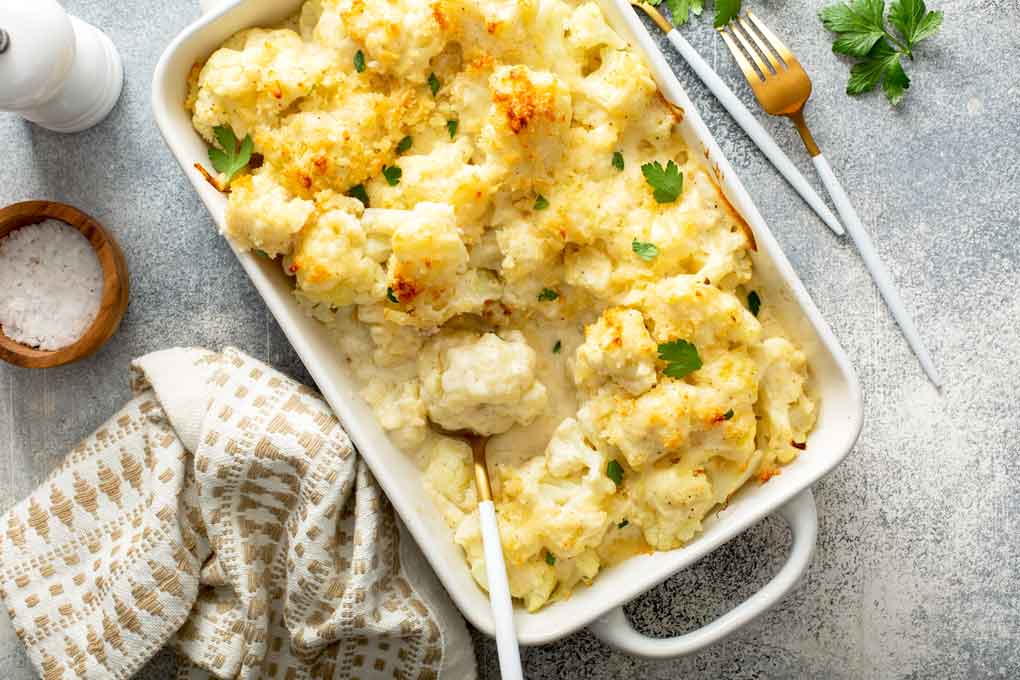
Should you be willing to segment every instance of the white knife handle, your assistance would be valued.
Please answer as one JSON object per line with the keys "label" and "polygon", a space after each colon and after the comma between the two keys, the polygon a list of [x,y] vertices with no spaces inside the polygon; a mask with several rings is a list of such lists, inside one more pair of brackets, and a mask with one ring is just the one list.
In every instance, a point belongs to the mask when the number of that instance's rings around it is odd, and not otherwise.
{"label": "white knife handle", "polygon": [[505,680],[523,680],[518,644],[513,619],[513,608],[495,510],[493,501],[481,501],[478,506],[480,524],[483,541],[490,604],[494,620],[501,677]]}
{"label": "white knife handle", "polygon": [[844,234],[843,228],[821,198],[771,136],[741,101],[691,45],[674,29],[667,34],[667,38],[674,46],[712,93],[782,175],[830,229],[839,236]]}
{"label": "white knife handle", "polygon": [[863,226],[849,198],[824,155],[818,154],[812,158],[816,168],[839,213],[847,231],[855,243],[861,256],[891,312],[928,377],[938,387],[941,383],[932,360],[922,341],[911,316],[904,305],[891,275],[880,258],[871,238]]}

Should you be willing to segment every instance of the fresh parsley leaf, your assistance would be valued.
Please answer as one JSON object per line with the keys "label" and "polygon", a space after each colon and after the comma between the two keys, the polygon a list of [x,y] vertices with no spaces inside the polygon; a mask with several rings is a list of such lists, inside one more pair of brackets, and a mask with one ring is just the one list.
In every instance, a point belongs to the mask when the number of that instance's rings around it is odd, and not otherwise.
{"label": "fresh parsley leaf", "polygon": [[629,520],[625,518],[617,524],[617,529],[622,529],[629,525]]}
{"label": "fresh parsley leaf", "polygon": [[910,81],[905,71],[899,58],[893,60],[889,60],[882,86],[888,100],[891,104],[896,105],[900,103],[910,85]]}
{"label": "fresh parsley leaf", "polygon": [[659,253],[658,247],[651,243],[638,241],[635,238],[632,242],[632,250],[643,260],[647,262],[653,260]]}
{"label": "fresh parsley leaf", "polygon": [[427,82],[431,92],[434,97],[437,94],[441,86],[440,81],[434,72],[429,75]]}
{"label": "fresh parsley leaf", "polygon": [[714,27],[719,28],[727,24],[739,15],[741,8],[741,0],[715,0],[715,12]]}
{"label": "fresh parsley leaf", "polygon": [[747,295],[748,308],[754,316],[758,316],[761,305],[761,300],[758,293],[756,291],[752,291]]}
{"label": "fresh parsley leaf", "polygon": [[402,169],[398,166],[386,166],[384,165],[382,169],[382,173],[387,182],[391,186],[395,186],[399,184],[402,174]]}
{"label": "fresh parsley leaf", "polygon": [[452,120],[448,120],[446,125],[451,139],[455,137],[458,129],[459,121],[454,119],[450,119]]}
{"label": "fresh parsley leaf", "polygon": [[609,461],[606,468],[606,474],[614,483],[618,487],[622,485],[624,470],[620,463],[614,458],[613,460]]}
{"label": "fresh parsley leaf", "polygon": [[229,125],[214,126],[213,132],[220,148],[213,147],[209,149],[208,154],[211,163],[216,171],[225,174],[228,183],[243,169],[247,166],[251,158],[253,150],[253,142],[250,134],[246,134],[243,140],[238,144],[235,134]]}
{"label": "fresh parsley leaf", "polygon": [[389,301],[398,305],[399,301],[391,287],[387,287],[386,296]]}
{"label": "fresh parsley leaf", "polygon": [[369,205],[369,198],[367,192],[361,183],[350,188],[347,193],[348,196],[358,199],[367,208]]}
{"label": "fresh parsley leaf", "polygon": [[818,13],[823,25],[838,36],[832,47],[834,52],[855,58],[846,89],[848,94],[854,95],[873,90],[880,82],[889,102],[894,105],[902,101],[911,81],[903,68],[902,57],[914,58],[914,49],[918,43],[936,34],[941,28],[944,14],[940,11],[928,11],[923,0],[893,0],[890,6],[888,20],[898,32],[899,38],[886,27],[884,0],[848,0],[824,8]]}
{"label": "fresh parsley leaf", "polygon": [[734,410],[730,409],[724,413],[723,416],[723,420],[728,420],[732,419],[734,415]]}
{"label": "fresh parsley leaf", "polygon": [[851,0],[851,4],[838,4],[825,7],[819,12],[819,17],[826,28],[838,34],[839,38],[834,42],[833,49],[835,53],[864,57],[884,35],[884,30],[882,17],[884,9],[884,0]]}
{"label": "fresh parsley leaf", "polygon": [[658,345],[658,355],[660,359],[667,362],[664,372],[668,377],[681,378],[701,368],[702,361],[695,346],[686,340],[680,339]]}
{"label": "fresh parsley leaf", "polygon": [[541,292],[539,293],[538,298],[539,301],[553,301],[559,298],[559,294],[557,291],[547,288],[543,288]]}
{"label": "fresh parsley leaf", "polygon": [[889,102],[894,105],[899,103],[910,83],[900,60],[901,54],[892,47],[883,39],[876,43],[863,60],[857,63],[852,67],[846,90],[849,95],[858,94],[872,90],[881,82]]}
{"label": "fresh parsley leaf", "polygon": [[412,137],[408,135],[402,138],[399,142],[396,147],[396,151],[398,154],[402,154],[411,149],[413,142]]}
{"label": "fresh parsley leaf", "polygon": [[360,73],[364,72],[366,68],[365,56],[362,50],[359,49],[355,54],[353,59],[353,63],[356,71]]}
{"label": "fresh parsley leaf", "polygon": [[543,195],[539,194],[536,199],[534,203],[533,209],[537,211],[544,210],[549,207],[549,202]]}
{"label": "fresh parsley leaf", "polygon": [[562,346],[561,340],[557,340],[554,345],[552,351],[552,352],[556,354],[560,353]]}
{"label": "fresh parsley leaf", "polygon": [[624,158],[621,152],[615,151],[612,157],[612,166],[619,171],[623,171],[625,166]]}
{"label": "fresh parsley leaf", "polygon": [[267,259],[272,259],[264,250],[258,249],[254,249],[253,252],[260,257]]}
{"label": "fresh parsley leaf", "polygon": [[641,166],[642,173],[648,183],[653,189],[653,196],[658,203],[670,203],[676,201],[683,191],[683,177],[674,161],[669,160],[665,168],[657,161],[653,163],[647,163]]}
{"label": "fresh parsley leaf", "polygon": [[[679,26],[687,22],[690,14],[700,16],[704,9],[704,0],[666,0],[666,3],[669,8],[673,24]],[[648,0],[654,5],[659,5],[662,0]]]}
{"label": "fresh parsley leaf", "polygon": [[547,551],[545,555],[545,561],[549,566],[554,566],[556,562],[556,557],[551,553]]}
{"label": "fresh parsley leaf", "polygon": [[898,31],[905,41],[910,50],[919,42],[934,35],[940,30],[943,20],[943,11],[927,11],[924,0],[895,0],[891,3],[888,17],[890,22]]}

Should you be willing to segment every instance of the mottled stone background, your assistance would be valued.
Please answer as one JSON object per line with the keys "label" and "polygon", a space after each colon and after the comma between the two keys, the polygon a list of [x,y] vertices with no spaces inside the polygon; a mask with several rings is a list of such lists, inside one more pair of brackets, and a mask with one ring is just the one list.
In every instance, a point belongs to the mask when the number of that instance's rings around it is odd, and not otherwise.
{"label": "mottled stone background", "polygon": [[[666,53],[858,369],[866,400],[866,424],[858,445],[840,468],[814,488],[821,522],[817,554],[800,588],[779,607],[733,638],[691,658],[647,662],[612,651],[586,632],[523,654],[528,678],[890,678],[1020,677],[1020,461],[1018,391],[1020,352],[1020,113],[1020,3],[1016,0],[940,0],[946,28],[906,67],[914,83],[902,106],[894,111],[879,94],[850,99],[843,92],[849,65],[830,51],[831,40],[814,16],[822,0],[748,0],[792,46],[814,77],[815,91],[808,114],[818,141],[846,186],[897,280],[946,381],[941,395],[926,382],[851,245],[830,235],[668,47]],[[71,203],[94,215],[114,233],[125,252],[131,272],[132,299],[120,332],[98,355],[73,366],[42,371],[0,366],[0,511],[27,495],[72,445],[118,408],[128,395],[127,364],[136,355],[173,345],[234,345],[306,381],[307,375],[160,139],[149,109],[150,78],[161,49],[199,12],[194,1],[67,0],[68,9],[108,31],[122,52],[127,72],[123,98],[107,122],[73,137],[49,133],[10,115],[0,115],[0,204],[43,197]],[[691,569],[632,603],[628,609],[638,628],[655,635],[677,634],[708,621],[751,594],[779,568],[790,540],[781,521],[767,520]],[[704,18],[682,30],[748,104],[752,98],[720,40]],[[10,628],[0,629],[0,667],[11,680],[33,677],[28,660]],[[761,118],[813,182],[812,166],[786,121]],[[476,644],[483,679],[498,677],[494,644],[479,635]],[[164,652],[138,677],[168,679],[173,656]]]}

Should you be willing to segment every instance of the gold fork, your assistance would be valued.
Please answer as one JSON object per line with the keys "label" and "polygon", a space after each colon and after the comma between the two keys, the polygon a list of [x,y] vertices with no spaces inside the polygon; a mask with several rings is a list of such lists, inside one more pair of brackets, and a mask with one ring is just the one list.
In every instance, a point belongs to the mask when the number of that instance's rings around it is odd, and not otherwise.
{"label": "gold fork", "polygon": [[850,200],[826,159],[821,153],[804,119],[803,109],[812,91],[811,80],[795,56],[764,23],[748,10],[746,19],[739,16],[727,26],[718,29],[725,42],[744,74],[762,108],[769,114],[788,117],[795,125],[827,190],[834,202],[846,230],[854,241],[881,294],[928,377],[939,388],[940,380],[931,358],[921,339],[911,316],[903,304],[892,277],[880,258],[872,240],[864,228]]}

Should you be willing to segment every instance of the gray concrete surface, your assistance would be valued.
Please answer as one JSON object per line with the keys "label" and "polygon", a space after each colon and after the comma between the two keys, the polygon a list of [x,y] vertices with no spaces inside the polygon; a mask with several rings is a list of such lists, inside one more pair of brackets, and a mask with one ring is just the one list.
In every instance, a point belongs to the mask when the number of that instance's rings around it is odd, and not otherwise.
{"label": "gray concrete surface", "polygon": [[[959,678],[1020,677],[1020,443],[1020,389],[1020,238],[1020,7],[1015,0],[941,0],[946,27],[907,68],[914,83],[903,105],[895,111],[878,94],[849,99],[843,92],[849,65],[829,51],[831,40],[814,16],[821,1],[748,0],[790,43],[814,77],[815,91],[808,115],[819,143],[840,175],[913,309],[947,385],[940,395],[926,382],[851,245],[831,236],[683,65],[677,66],[693,97],[859,371],[867,403],[865,429],[853,454],[815,489],[821,522],[817,554],[800,588],[780,606],[735,637],[693,657],[669,661],[641,661],[613,651],[585,632],[523,654],[528,678],[834,678]],[[0,365],[0,511],[24,497],[80,438],[114,411],[128,395],[126,365],[136,355],[173,345],[237,346],[307,381],[308,377],[161,141],[148,107],[151,72],[164,45],[198,13],[195,2],[67,0],[69,9],[108,31],[124,56],[127,78],[123,98],[109,120],[74,137],[51,134],[10,115],[0,115],[0,204],[43,197],[72,203],[99,218],[120,241],[131,269],[132,300],[121,330],[97,356],[70,367],[36,372]],[[655,635],[677,634],[710,620],[752,593],[780,567],[789,539],[780,521],[767,520],[699,564],[635,601],[627,608],[639,629]],[[700,20],[683,31],[749,105],[751,95],[707,20]],[[11,680],[34,676],[13,631],[0,629],[0,667]],[[785,120],[762,120],[810,177],[811,165]],[[475,636],[482,678],[498,678],[494,645]],[[170,677],[173,657],[163,652],[138,676],[154,680]]]}

